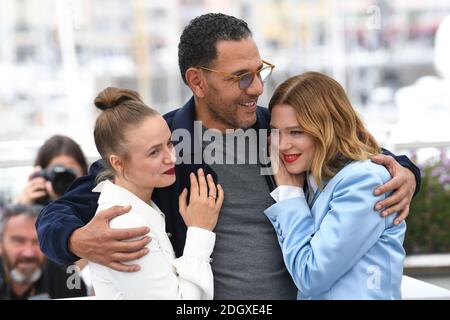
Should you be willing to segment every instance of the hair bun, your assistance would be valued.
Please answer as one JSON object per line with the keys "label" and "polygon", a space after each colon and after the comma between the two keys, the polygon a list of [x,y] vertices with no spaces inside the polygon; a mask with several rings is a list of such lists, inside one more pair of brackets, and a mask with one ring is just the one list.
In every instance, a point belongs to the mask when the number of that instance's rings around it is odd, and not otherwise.
{"label": "hair bun", "polygon": [[134,91],[129,89],[112,87],[108,87],[100,92],[94,101],[95,106],[103,111],[109,109],[117,107],[124,103],[128,101],[135,101],[143,103],[138,93]]}

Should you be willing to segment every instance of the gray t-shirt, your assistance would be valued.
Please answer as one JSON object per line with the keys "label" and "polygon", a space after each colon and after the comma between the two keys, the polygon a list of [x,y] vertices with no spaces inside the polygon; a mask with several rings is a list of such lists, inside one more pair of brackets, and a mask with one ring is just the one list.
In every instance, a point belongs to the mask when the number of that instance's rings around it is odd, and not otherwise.
{"label": "gray t-shirt", "polygon": [[[275,231],[273,227],[263,212],[267,208],[273,204],[265,177],[260,172],[260,166],[256,164],[249,164],[249,143],[245,148],[245,154],[236,152],[236,143],[226,143],[228,135],[223,135],[223,149],[218,151],[233,155],[234,164],[211,164],[211,158],[204,154],[204,159],[217,174],[220,183],[224,189],[225,199],[220,214],[218,223],[214,231],[216,235],[216,242],[212,257],[212,267],[214,278],[214,299],[296,299],[297,290],[293,281],[285,266]],[[245,164],[240,164],[244,158],[237,158],[246,156]],[[203,147],[207,146],[210,142],[204,142]],[[250,151],[255,148],[250,147]]]}

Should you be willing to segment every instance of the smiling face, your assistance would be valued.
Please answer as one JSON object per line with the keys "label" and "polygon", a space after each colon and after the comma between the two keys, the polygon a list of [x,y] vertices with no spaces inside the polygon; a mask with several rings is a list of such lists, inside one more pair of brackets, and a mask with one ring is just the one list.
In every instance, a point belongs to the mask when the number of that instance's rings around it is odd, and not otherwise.
{"label": "smiling face", "polygon": [[124,159],[116,155],[111,155],[110,158],[111,163],[117,173],[115,182],[125,188],[142,198],[148,198],[154,188],[167,187],[175,182],[175,150],[171,141],[171,133],[166,122],[159,114],[155,116],[147,117],[140,124],[133,128],[127,130],[125,134],[127,158]]}
{"label": "smiling face", "polygon": [[[232,78],[219,73],[202,70],[201,72],[206,80],[204,90],[204,94],[199,103],[204,106],[205,114],[199,115],[199,119],[203,121],[205,126],[209,128],[216,128],[223,131],[226,129],[248,128],[255,124],[257,119],[256,117],[257,101],[259,97],[263,92],[263,83],[258,77],[254,77],[253,81],[249,87],[243,90],[239,88],[239,83]],[[245,73],[259,70],[263,65],[257,46],[252,38],[249,37],[238,41],[219,41],[216,46],[218,54],[210,68],[216,70],[232,74],[238,76]]]}
{"label": "smiling face", "polygon": [[12,281],[24,284],[29,284],[37,280],[35,275],[40,275],[40,270],[46,259],[39,247],[35,225],[36,219],[23,214],[10,218],[6,224],[3,236],[0,242],[0,253],[2,256],[5,270],[10,276]]}
{"label": "smiling face", "polygon": [[292,174],[298,174],[304,172],[310,171],[315,150],[314,137],[304,131],[299,125],[294,108],[289,105],[283,104],[279,104],[272,107],[271,120],[271,128],[279,129],[279,147],[280,157],[285,165],[288,172]]}

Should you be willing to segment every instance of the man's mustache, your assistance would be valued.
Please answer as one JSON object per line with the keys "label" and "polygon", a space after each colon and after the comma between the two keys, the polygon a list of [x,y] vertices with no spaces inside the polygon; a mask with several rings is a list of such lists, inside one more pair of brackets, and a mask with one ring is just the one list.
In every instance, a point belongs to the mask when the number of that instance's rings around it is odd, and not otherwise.
{"label": "man's mustache", "polygon": [[39,259],[36,257],[19,257],[15,264],[16,267],[19,263],[34,263],[38,264],[39,263]]}

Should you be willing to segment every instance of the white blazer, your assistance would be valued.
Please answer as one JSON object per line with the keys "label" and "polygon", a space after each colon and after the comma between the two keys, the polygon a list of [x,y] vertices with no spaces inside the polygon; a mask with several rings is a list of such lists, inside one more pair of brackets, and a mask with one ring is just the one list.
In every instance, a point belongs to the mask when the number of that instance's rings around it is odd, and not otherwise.
{"label": "white blazer", "polygon": [[215,242],[215,233],[200,228],[192,227],[188,228],[183,255],[179,258],[175,258],[174,251],[166,231],[164,215],[153,202],[150,206],[131,192],[108,181],[103,181],[92,191],[100,192],[98,212],[116,205],[132,205],[130,212],[110,220],[110,227],[114,229],[146,226],[150,228],[148,235],[153,240],[146,246],[150,252],[139,259],[129,262],[129,264],[137,264],[141,267],[140,271],[129,273],[116,271],[108,267],[93,262],[89,262],[92,280],[97,299],[213,299],[213,277],[210,265],[210,258]]}

